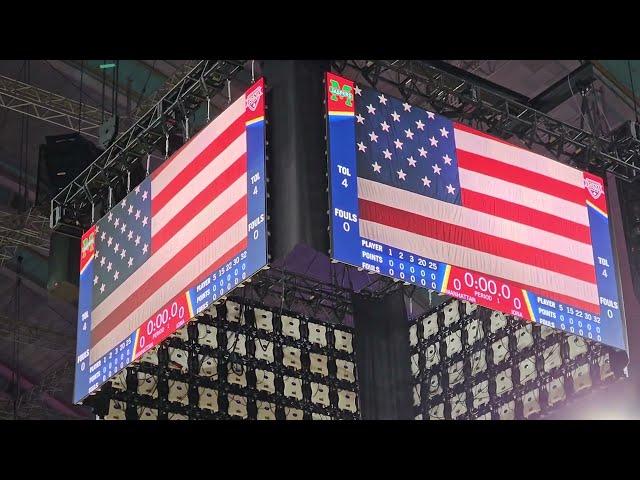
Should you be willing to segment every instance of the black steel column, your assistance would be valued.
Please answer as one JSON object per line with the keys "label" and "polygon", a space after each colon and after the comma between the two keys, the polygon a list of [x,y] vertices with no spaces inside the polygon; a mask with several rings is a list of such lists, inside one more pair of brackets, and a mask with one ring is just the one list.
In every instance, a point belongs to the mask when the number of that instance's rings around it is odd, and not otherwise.
{"label": "black steel column", "polygon": [[355,343],[362,418],[366,420],[401,419],[412,419],[410,357],[408,320],[402,292],[398,290],[381,300],[377,300],[354,294]]}
{"label": "black steel column", "polygon": [[304,243],[325,254],[329,250],[328,221],[328,202],[326,170],[326,156],[324,90],[323,80],[325,72],[330,69],[330,61],[270,60],[262,62],[262,71],[266,82],[268,158],[267,169],[269,180],[268,192],[270,196],[268,203],[270,240],[269,250],[273,260],[281,258],[290,252],[298,243]]}

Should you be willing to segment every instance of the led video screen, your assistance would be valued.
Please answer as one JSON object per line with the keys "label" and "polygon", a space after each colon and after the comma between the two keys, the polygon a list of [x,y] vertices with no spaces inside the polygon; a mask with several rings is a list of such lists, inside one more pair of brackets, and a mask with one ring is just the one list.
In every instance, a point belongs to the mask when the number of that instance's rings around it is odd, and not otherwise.
{"label": "led video screen", "polygon": [[266,265],[267,261],[265,172],[264,83],[261,79],[182,147],[83,234],[81,248],[79,307],[74,403],[78,402],[221,297]]}
{"label": "led video screen", "polygon": [[338,76],[328,73],[325,81],[328,125],[332,258],[345,263],[592,339],[619,348],[625,348],[624,325],[608,219],[604,179],[571,167]]}

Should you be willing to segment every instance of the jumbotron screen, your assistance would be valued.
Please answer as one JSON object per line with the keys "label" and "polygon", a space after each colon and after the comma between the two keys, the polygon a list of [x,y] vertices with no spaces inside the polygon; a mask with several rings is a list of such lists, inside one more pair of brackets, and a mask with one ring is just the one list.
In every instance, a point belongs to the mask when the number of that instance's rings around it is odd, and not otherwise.
{"label": "jumbotron screen", "polygon": [[622,349],[625,345],[624,325],[608,219],[604,179],[568,166],[341,77],[328,73],[326,79],[330,184],[332,257],[339,261],[562,330]]}
{"label": "jumbotron screen", "polygon": [[82,238],[77,348],[74,402],[79,402],[111,377],[182,326],[201,311],[266,265],[267,260],[265,172],[264,83],[261,79],[166,161],[85,233]]}

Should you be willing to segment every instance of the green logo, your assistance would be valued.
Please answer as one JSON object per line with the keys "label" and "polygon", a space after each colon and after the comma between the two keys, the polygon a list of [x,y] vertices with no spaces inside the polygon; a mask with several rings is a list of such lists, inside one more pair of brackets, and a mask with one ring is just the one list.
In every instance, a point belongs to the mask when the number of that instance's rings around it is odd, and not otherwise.
{"label": "green logo", "polygon": [[330,98],[333,101],[338,101],[339,97],[345,99],[346,106],[352,107],[353,98],[352,87],[349,85],[345,85],[341,86],[337,80],[331,79],[329,88]]}

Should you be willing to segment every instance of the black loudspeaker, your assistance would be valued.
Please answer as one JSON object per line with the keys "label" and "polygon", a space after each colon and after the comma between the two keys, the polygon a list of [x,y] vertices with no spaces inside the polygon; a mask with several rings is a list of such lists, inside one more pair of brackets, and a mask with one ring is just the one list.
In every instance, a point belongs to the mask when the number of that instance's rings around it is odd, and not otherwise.
{"label": "black loudspeaker", "polygon": [[69,134],[45,137],[47,143],[40,145],[38,171],[38,181],[36,197],[36,202],[40,204],[50,199],[69,184],[73,180],[92,162],[103,152],[91,142],[77,133]]}
{"label": "black loudspeaker", "polygon": [[79,276],[80,250],[80,238],[74,237],[54,231],[51,235],[50,242],[50,253],[48,261],[48,278],[47,287],[48,291],[57,297],[75,304],[78,300]]}

